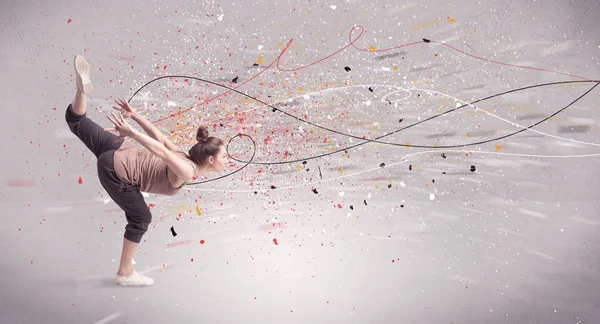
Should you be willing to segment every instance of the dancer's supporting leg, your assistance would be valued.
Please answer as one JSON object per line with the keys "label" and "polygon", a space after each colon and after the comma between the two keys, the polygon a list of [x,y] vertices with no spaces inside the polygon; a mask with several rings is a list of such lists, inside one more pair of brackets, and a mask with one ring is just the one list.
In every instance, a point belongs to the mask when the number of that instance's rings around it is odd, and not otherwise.
{"label": "dancer's supporting leg", "polygon": [[133,269],[132,264],[133,256],[139,244],[131,241],[123,237],[123,246],[122,253],[120,261],[119,269],[117,274],[121,276],[129,276],[133,274]]}

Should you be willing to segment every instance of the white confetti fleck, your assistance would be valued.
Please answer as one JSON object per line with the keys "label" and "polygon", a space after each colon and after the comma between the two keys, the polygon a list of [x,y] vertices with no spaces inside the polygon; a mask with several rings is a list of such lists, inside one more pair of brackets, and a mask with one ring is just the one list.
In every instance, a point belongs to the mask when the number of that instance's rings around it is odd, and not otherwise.
{"label": "white confetti fleck", "polygon": [[435,196],[432,192],[429,197],[430,200],[434,200],[435,198]]}
{"label": "white confetti fleck", "polygon": [[332,5],[330,7],[335,10],[337,7],[338,6]]}
{"label": "white confetti fleck", "polygon": [[339,196],[342,197],[344,196],[344,192],[342,191],[343,192],[339,192]]}

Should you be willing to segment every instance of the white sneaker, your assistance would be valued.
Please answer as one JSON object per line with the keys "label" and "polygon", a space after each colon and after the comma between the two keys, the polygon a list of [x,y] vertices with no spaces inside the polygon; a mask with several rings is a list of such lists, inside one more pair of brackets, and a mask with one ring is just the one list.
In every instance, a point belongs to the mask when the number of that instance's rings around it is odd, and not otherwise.
{"label": "white sneaker", "polygon": [[85,94],[90,94],[93,89],[91,81],[89,64],[82,55],[76,55],[74,59],[74,64],[76,75],[76,81],[78,89]]}
{"label": "white sneaker", "polygon": [[134,270],[132,275],[128,276],[122,276],[117,274],[116,277],[116,283],[117,285],[128,286],[149,286],[153,284],[154,280],[141,274],[140,274]]}

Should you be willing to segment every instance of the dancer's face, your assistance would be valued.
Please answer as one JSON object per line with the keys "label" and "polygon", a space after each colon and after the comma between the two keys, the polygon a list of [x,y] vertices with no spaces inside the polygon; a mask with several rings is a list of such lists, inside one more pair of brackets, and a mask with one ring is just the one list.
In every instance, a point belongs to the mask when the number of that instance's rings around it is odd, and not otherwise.
{"label": "dancer's face", "polygon": [[220,145],[218,153],[214,156],[209,157],[212,158],[212,163],[213,171],[221,173],[228,162],[228,156],[224,145]]}

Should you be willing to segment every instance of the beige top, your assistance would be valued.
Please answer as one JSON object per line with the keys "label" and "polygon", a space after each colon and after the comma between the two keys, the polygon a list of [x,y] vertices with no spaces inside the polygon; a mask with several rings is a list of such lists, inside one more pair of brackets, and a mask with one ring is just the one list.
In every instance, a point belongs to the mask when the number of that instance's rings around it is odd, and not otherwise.
{"label": "beige top", "polygon": [[[127,138],[120,147],[115,151],[114,158],[114,168],[117,175],[123,182],[133,185],[137,185],[140,191],[171,196],[175,195],[182,188],[185,183],[178,188],[173,187],[169,181],[168,176],[168,166],[162,160],[140,145],[136,145],[136,142]],[[181,150],[177,150],[172,152],[186,160],[192,165],[195,170],[195,165],[190,161],[187,153]]]}

